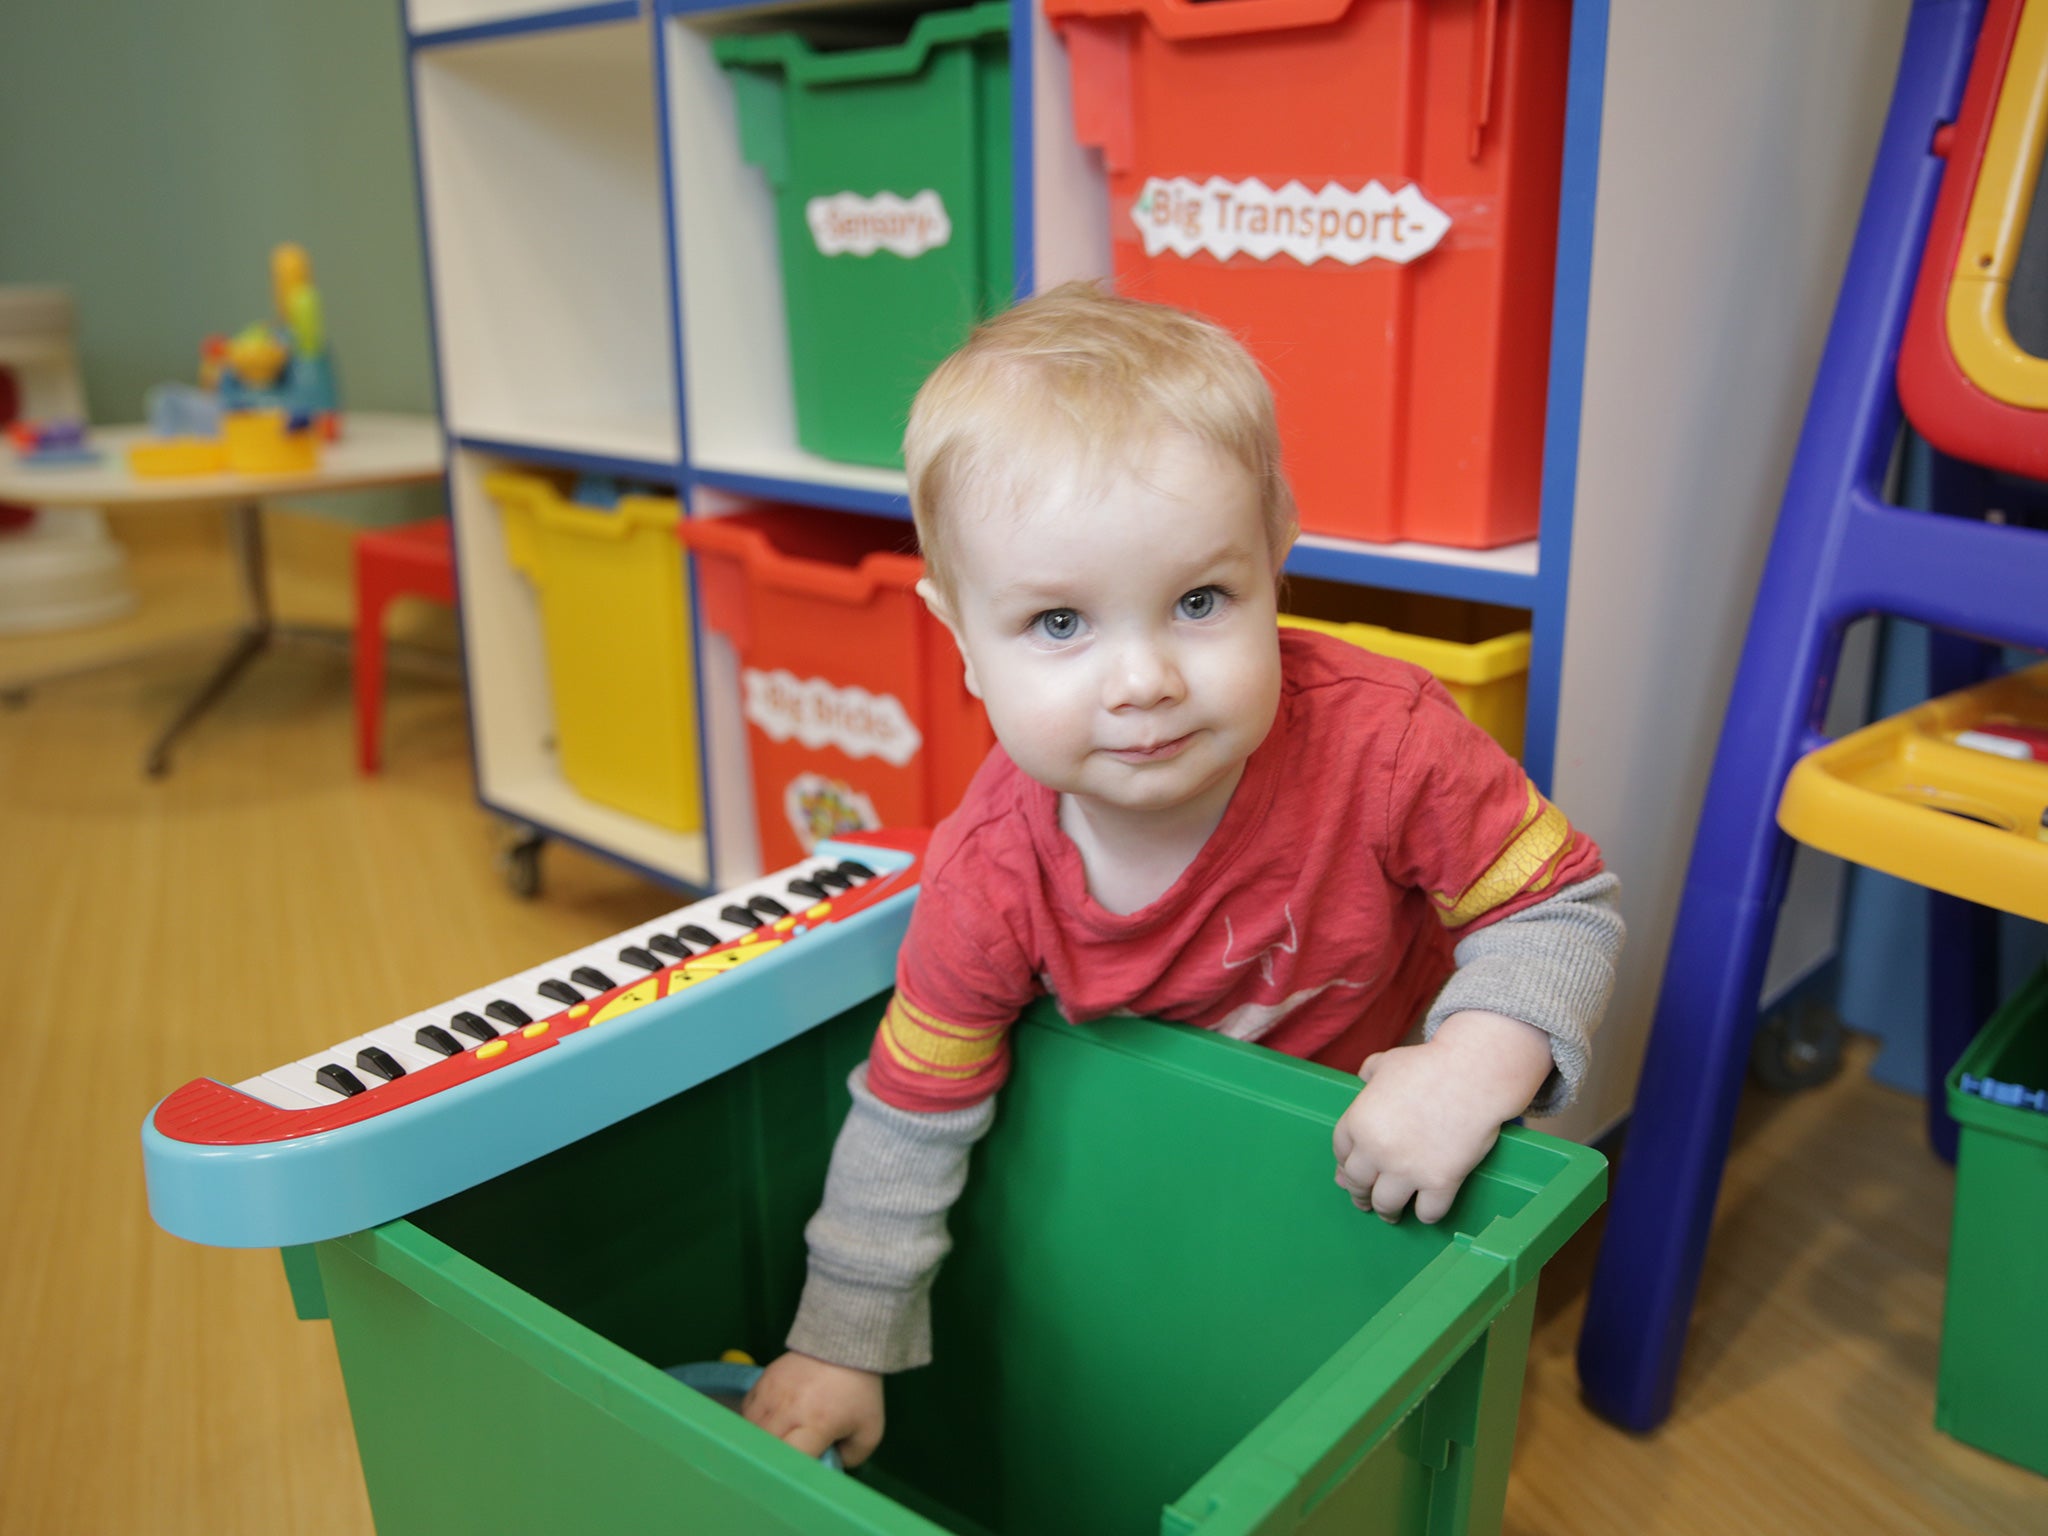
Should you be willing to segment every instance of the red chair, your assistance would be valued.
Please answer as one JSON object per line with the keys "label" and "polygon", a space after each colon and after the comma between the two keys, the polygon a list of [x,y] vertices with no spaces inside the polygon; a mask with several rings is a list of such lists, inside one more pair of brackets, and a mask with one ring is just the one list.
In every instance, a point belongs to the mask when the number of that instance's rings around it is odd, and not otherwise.
{"label": "red chair", "polygon": [[450,527],[446,519],[434,519],[386,529],[367,530],[357,534],[354,545],[356,612],[353,646],[358,758],[361,773],[372,776],[380,770],[379,748],[384,677],[384,610],[395,596],[417,596],[453,606],[456,594]]}

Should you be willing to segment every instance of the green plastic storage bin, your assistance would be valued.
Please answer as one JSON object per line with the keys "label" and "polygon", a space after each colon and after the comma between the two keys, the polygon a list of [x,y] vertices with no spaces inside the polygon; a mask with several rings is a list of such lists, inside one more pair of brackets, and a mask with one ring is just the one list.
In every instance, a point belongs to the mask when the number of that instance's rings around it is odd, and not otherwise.
{"label": "green plastic storage bin", "polygon": [[2048,967],[2044,967],[1989,1020],[1946,1081],[1950,1112],[1959,1123],[1956,1189],[1935,1420],[1938,1429],[1971,1445],[2048,1475],[2048,1221],[2048,1114],[2019,1103],[2001,1103],[1962,1089],[1965,1077],[2011,1085],[2036,1104],[2048,1089]]}
{"label": "green plastic storage bin", "polygon": [[1043,1008],[1019,1026],[1013,1079],[952,1222],[957,1245],[935,1289],[936,1364],[891,1381],[888,1434],[878,1458],[852,1476],[822,1467],[664,1375],[664,1367],[742,1348],[765,1360],[777,1353],[804,1279],[803,1238],[847,1097],[843,1079],[871,1041],[879,998],[709,1083],[407,1220],[319,1245],[316,1254],[379,1532],[644,1532],[1019,1536],[1256,1532],[1455,1533],[1499,1530],[1539,1268],[1602,1199],[1606,1166],[1596,1152],[1510,1128],[1442,1226],[1388,1225],[1356,1210],[1331,1182],[1330,1132],[1355,1080],[1214,1035],[1134,1019],[1074,1028]]}
{"label": "green plastic storage bin", "polygon": [[908,406],[920,383],[978,321],[1009,305],[1014,284],[1008,3],[997,0],[960,10],[927,13],[899,45],[819,53],[793,31],[720,37],[713,48],[733,87],[744,154],[765,175],[775,197],[798,441],[813,454],[846,461],[899,468]]}

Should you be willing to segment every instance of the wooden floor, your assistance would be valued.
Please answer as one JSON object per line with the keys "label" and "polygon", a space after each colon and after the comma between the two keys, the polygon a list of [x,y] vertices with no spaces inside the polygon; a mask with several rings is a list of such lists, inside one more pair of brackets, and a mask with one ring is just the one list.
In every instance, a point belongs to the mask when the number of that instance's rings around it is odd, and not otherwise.
{"label": "wooden floor", "polygon": [[[445,681],[394,679],[383,777],[355,776],[345,665],[317,648],[271,654],[189,739],[163,783],[140,777],[144,746],[212,659],[210,640],[40,688],[0,716],[0,846],[13,877],[0,890],[0,944],[10,1015],[0,1046],[0,1533],[322,1536],[371,1529],[327,1326],[295,1322],[275,1253],[204,1250],[160,1233],[144,1211],[137,1128],[154,1099],[192,1076],[242,1077],[666,910],[674,897],[596,860],[550,848],[542,898],[526,904],[509,896],[492,865],[497,829],[473,802],[460,693]],[[2048,1482],[1936,1435],[1930,1424],[1952,1177],[1922,1149],[1918,1103],[1868,1083],[1859,1069],[1802,1098],[1746,1104],[1675,1419],[1654,1437],[1613,1431],[1579,1405],[1571,1357],[1595,1233],[1579,1238],[1546,1270],[1506,1524],[1515,1536],[1645,1536],[1742,1532],[2029,1533],[2048,1531]],[[273,540],[286,616],[342,618],[345,542],[332,529],[281,519]],[[199,520],[136,545],[147,576],[187,562],[170,588],[199,610],[206,569],[222,569]],[[31,642],[0,642],[0,679],[34,668]],[[448,643],[446,621],[425,610],[404,619],[426,643]]]}

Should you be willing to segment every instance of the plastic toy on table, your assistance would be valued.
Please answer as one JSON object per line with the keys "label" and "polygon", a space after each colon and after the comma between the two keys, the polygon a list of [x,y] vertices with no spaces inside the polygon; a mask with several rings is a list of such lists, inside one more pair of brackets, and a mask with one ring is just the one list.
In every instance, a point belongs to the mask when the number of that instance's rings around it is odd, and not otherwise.
{"label": "plastic toy on table", "polygon": [[274,248],[271,261],[276,321],[253,323],[232,336],[210,335],[202,342],[198,385],[166,384],[149,391],[148,414],[155,440],[129,449],[129,467],[140,476],[166,476],[228,472],[259,474],[302,472],[317,467],[320,443],[338,440],[341,428],[337,387],[318,290],[313,286],[310,260],[303,248],[289,242]]}
{"label": "plastic toy on table", "polygon": [[6,436],[18,463],[25,467],[78,465],[97,462],[100,455],[87,444],[84,422],[68,418],[49,420],[19,420],[7,425]]}

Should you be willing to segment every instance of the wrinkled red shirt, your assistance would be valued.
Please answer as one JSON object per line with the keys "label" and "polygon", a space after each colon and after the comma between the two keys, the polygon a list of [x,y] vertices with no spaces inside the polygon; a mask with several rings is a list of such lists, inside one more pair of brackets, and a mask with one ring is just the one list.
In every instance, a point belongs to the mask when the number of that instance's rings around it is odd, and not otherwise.
{"label": "wrinkled red shirt", "polygon": [[870,1054],[869,1087],[884,1102],[913,1111],[949,1110],[978,1102],[1001,1087],[1009,1067],[1008,1031],[1022,1008],[1048,991],[1073,1023],[1126,1014],[1184,1022],[1348,1069],[1402,1039],[1452,972],[1455,940],[1601,871],[1600,850],[1536,792],[1517,763],[1463,715],[1427,672],[1310,631],[1282,630],[1282,694],[1273,730],[1250,758],[1221,822],[1181,877],[1153,903],[1131,914],[1110,913],[1088,894],[1080,852],[1058,825],[1056,793],[1026,777],[998,745],[989,755],[956,811],[935,828],[897,973],[897,989]]}

